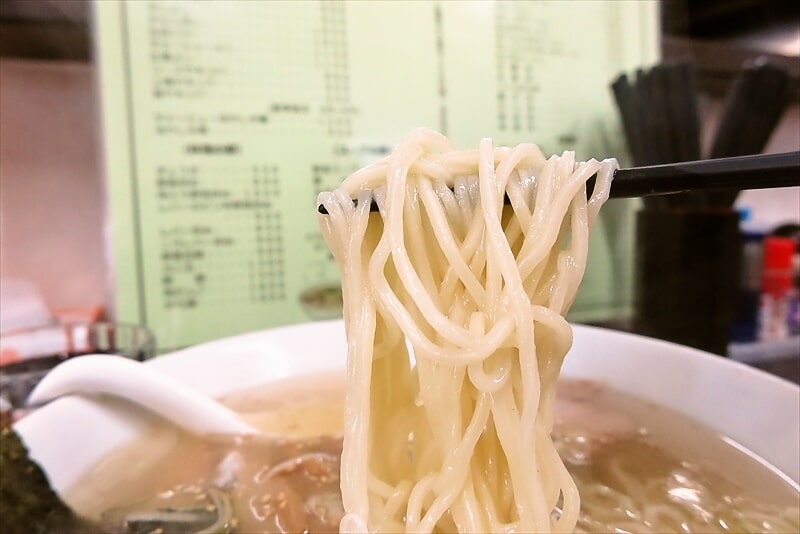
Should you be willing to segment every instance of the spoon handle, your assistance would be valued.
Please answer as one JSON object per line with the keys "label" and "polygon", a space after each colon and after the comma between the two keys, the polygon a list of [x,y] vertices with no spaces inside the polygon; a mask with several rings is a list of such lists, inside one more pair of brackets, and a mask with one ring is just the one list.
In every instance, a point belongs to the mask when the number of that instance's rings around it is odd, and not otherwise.
{"label": "spoon handle", "polygon": [[261,433],[240,419],[233,411],[212,399],[142,363],[114,355],[87,355],[62,362],[45,376],[31,393],[28,399],[28,405],[38,405],[65,395],[89,395],[104,394],[125,399],[161,416],[176,425],[196,435],[252,435]]}

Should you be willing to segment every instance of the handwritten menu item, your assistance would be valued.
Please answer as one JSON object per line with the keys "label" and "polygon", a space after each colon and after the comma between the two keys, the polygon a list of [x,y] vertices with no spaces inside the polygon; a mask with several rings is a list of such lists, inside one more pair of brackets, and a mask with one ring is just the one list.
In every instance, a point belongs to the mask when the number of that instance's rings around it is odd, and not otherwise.
{"label": "handwritten menu item", "polygon": [[[481,137],[491,136],[501,145],[533,140],[549,151],[576,150],[581,158],[622,154],[623,146],[607,85],[614,75],[657,59],[657,2],[277,2],[108,2],[94,4],[109,208],[116,319],[149,325],[164,350],[251,330],[334,316],[340,304],[338,272],[316,226],[315,199],[319,191],[332,189],[350,172],[389,153],[394,143],[419,125],[439,129],[462,146],[475,146]],[[590,319],[622,312],[630,305],[630,288],[619,280],[630,279],[630,202],[610,208],[593,244],[590,266],[572,317]]]}

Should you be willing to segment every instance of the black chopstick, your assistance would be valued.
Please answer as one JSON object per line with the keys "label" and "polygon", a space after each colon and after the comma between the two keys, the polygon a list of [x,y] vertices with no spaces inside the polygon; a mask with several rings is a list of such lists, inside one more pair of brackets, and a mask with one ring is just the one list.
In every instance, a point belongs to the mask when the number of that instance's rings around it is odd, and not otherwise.
{"label": "black chopstick", "polygon": [[765,189],[783,187],[800,186],[800,151],[786,153],[722,158],[625,169],[620,169],[615,173],[610,192],[611,198],[627,198],[678,193],[682,192],[741,189]]}
{"label": "black chopstick", "polygon": [[[629,78],[623,73],[611,85],[633,161],[633,165],[638,167],[700,160],[699,118],[696,100],[696,90],[692,64],[683,60],[676,62],[665,62],[648,69],[638,69],[633,77]],[[684,194],[643,197],[645,209],[664,209],[669,207],[688,206],[699,207],[706,204],[705,192],[693,190]]]}
{"label": "black chopstick", "polygon": [[[786,153],[725,158],[620,169],[615,172],[610,191],[610,198],[630,198],[672,194],[693,191],[759,189],[800,186],[800,151]],[[318,205],[319,214],[327,215],[327,211],[323,205]],[[377,205],[373,202],[369,210],[378,211]],[[594,184],[589,184],[588,188],[590,192]]]}
{"label": "black chopstick", "polygon": [[[651,161],[647,148],[649,144],[646,140],[645,126],[643,117],[646,112],[642,102],[643,95],[640,87],[636,85],[636,80],[632,82],[624,72],[612,83],[611,87],[615,101],[619,110],[622,124],[632,160],[633,165],[646,165],[664,162]],[[659,197],[649,197],[643,201],[647,207],[654,209],[664,206],[665,200]],[[641,71],[638,76],[642,76]]]}
{"label": "black chopstick", "polygon": [[682,123],[679,130],[682,141],[680,155],[678,161],[695,161],[701,159],[700,117],[697,100],[697,87],[695,70],[690,63],[684,61],[678,68],[674,75],[673,87],[669,91],[676,90],[682,97],[678,105],[682,111]]}
{"label": "black chopstick", "polygon": [[[745,68],[742,74],[735,82],[721,119],[714,141],[711,153],[712,158],[740,156],[762,152],[789,102],[789,75],[783,68],[769,63],[759,63]],[[738,195],[736,189],[713,194],[710,198],[712,205],[721,206],[732,206]]]}
{"label": "black chopstick", "polygon": [[637,119],[639,111],[636,104],[635,97],[632,86],[629,82],[627,75],[622,74],[615,80],[611,86],[616,103],[620,113],[622,124],[629,147],[633,161],[637,164],[644,159],[641,145],[642,137],[639,131],[639,126]]}
{"label": "black chopstick", "polygon": [[[697,102],[697,92],[693,66],[687,60],[669,65],[666,77],[667,91],[669,98],[671,123],[670,128],[673,139],[674,152],[666,163],[696,161],[701,159],[700,124]],[[682,204],[698,208],[707,205],[707,195],[705,191],[694,190],[690,193],[683,195],[674,195],[669,197],[673,206],[678,206]]]}

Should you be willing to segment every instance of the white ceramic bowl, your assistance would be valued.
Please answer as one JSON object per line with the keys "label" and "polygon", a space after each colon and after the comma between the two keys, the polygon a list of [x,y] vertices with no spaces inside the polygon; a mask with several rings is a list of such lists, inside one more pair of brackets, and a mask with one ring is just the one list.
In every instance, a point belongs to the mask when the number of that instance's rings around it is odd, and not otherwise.
{"label": "white ceramic bowl", "polygon": [[[563,372],[565,376],[600,380],[617,389],[666,406],[690,416],[734,440],[762,457],[797,483],[800,479],[800,387],[744,365],[696,350],[648,338],[590,327],[576,326],[574,345],[566,360]],[[318,372],[344,370],[346,347],[342,320],[304,324],[248,334],[199,345],[146,362],[188,385],[215,396],[289,377]],[[54,487],[62,493],[101,458],[113,449],[133,439],[154,422],[154,418],[127,403],[104,399],[70,397],[48,404],[15,425],[35,459],[47,472]]]}

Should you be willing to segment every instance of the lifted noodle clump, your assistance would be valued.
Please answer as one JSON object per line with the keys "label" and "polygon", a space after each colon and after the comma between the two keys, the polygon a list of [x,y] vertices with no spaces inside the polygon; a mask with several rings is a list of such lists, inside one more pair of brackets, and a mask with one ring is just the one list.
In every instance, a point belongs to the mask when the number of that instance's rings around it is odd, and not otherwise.
{"label": "lifted noodle clump", "polygon": [[[576,486],[558,455],[551,438],[556,381],[573,335],[564,317],[575,296],[586,266],[589,232],[608,193],[616,161],[576,162],[572,151],[546,158],[535,144],[496,148],[489,138],[482,141],[478,150],[457,151],[446,137],[429,130],[418,130],[397,146],[391,155],[352,174],[335,192],[323,193],[318,198],[329,214],[318,217],[326,240],[342,271],[346,331],[349,345],[341,485],[345,515],[340,527],[342,532],[572,532],[581,506]],[[596,174],[596,185],[587,197],[586,182]],[[373,199],[380,212],[369,213]]]}

